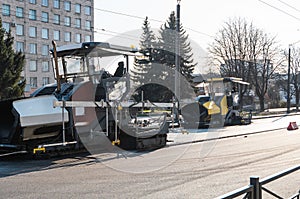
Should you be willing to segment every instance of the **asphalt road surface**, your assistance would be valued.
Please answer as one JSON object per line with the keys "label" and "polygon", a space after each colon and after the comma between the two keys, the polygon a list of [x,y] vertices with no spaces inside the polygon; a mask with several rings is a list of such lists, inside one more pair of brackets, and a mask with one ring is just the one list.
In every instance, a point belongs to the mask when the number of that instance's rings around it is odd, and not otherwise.
{"label": "asphalt road surface", "polygon": [[[213,198],[249,184],[249,176],[257,176],[263,178],[289,168],[300,164],[300,130],[287,131],[286,127],[290,121],[297,121],[299,116],[286,116],[256,120],[251,125],[243,126],[232,126],[222,129],[192,130],[184,131],[184,135],[177,130],[170,134],[168,146],[158,150],[143,152],[124,152],[93,154],[79,154],[71,156],[65,156],[42,160],[32,160],[19,157],[0,159],[0,198],[202,198]],[[265,186],[284,198],[292,195],[300,190],[300,170]],[[264,198],[273,198],[264,192]]]}

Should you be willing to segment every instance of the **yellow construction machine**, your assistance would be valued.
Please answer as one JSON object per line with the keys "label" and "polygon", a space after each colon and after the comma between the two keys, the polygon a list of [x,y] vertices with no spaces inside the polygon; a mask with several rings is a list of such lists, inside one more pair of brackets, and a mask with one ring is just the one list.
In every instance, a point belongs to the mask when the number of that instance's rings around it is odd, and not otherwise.
{"label": "yellow construction machine", "polygon": [[195,102],[186,105],[182,107],[182,115],[184,120],[183,125],[188,128],[193,128],[197,127],[199,128],[213,126],[235,125],[238,124],[250,124],[252,115],[251,110],[243,111],[239,103],[239,86],[247,86],[250,84],[244,81],[240,78],[230,77],[223,77],[221,78],[215,78],[207,79],[206,81],[199,84],[195,87],[201,88],[202,93],[197,97]]}

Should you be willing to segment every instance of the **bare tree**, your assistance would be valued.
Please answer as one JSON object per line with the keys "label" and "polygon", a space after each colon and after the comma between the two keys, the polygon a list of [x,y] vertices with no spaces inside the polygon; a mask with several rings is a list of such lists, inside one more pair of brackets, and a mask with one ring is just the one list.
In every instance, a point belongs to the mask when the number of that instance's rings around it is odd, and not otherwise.
{"label": "bare tree", "polygon": [[270,86],[269,83],[274,77],[274,73],[280,69],[281,69],[282,63],[284,61],[284,57],[281,56],[280,49],[275,40],[275,37],[269,37],[268,35],[261,32],[260,38],[259,36],[258,42],[256,47],[259,48],[257,55],[253,56],[253,60],[254,66],[252,72],[253,77],[251,82],[255,88],[255,92],[259,99],[260,105],[260,110],[263,111],[265,107],[264,108],[265,100],[265,96]]}
{"label": "bare tree", "polygon": [[[280,64],[281,60],[276,57],[279,53],[279,49],[276,44],[275,37],[270,37],[261,30],[255,27],[252,23],[247,23],[246,19],[237,18],[227,21],[222,29],[218,33],[209,48],[209,52],[214,59],[220,64],[220,72],[222,76],[233,76],[241,78],[251,84],[255,88],[255,92],[259,99],[260,103],[260,109],[264,111],[264,102],[268,87],[269,80],[271,79],[274,72]],[[243,104],[243,95],[250,89],[245,86],[239,88],[240,96],[240,103]]]}

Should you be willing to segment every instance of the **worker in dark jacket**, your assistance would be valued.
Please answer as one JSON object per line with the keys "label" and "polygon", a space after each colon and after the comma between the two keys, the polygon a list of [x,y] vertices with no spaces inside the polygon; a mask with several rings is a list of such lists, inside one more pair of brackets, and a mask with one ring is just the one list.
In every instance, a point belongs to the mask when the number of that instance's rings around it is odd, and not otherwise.
{"label": "worker in dark jacket", "polygon": [[114,77],[122,77],[124,74],[124,62],[122,61],[118,63],[118,67],[115,72],[114,75]]}

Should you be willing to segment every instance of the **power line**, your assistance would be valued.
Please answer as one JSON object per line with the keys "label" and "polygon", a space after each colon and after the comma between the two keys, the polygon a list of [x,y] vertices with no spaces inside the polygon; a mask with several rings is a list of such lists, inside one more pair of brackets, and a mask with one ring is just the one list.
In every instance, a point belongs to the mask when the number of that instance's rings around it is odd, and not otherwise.
{"label": "power line", "polygon": [[111,36],[122,38],[127,39],[133,41],[137,40],[135,39],[137,38],[131,35],[126,34],[122,34],[112,31],[110,31],[102,29],[98,29],[98,30],[105,31],[105,32],[94,31],[95,34],[99,34]]}
{"label": "power line", "polygon": [[[38,19],[34,20],[30,19],[28,15],[29,13],[25,11],[22,17],[17,16],[16,10],[12,9],[9,10],[13,12],[8,16],[11,16],[16,17],[17,21],[13,22],[17,25],[22,25],[27,23],[24,21],[19,21],[18,19],[22,20],[23,19],[37,22],[41,22],[45,24],[53,23],[54,24],[58,25],[60,28],[63,27],[77,28],[84,31],[90,32],[92,30],[84,28],[84,24],[83,26],[81,23],[80,28],[78,28],[76,23],[68,23],[71,25],[64,25],[64,21],[63,19],[59,20],[59,24],[54,23],[55,21],[54,19],[49,17],[47,18],[42,17],[42,15],[38,15],[37,13],[36,18]],[[112,36],[121,38],[125,38],[131,40],[135,40],[136,38],[136,36],[131,35],[108,30],[99,28],[91,27],[94,31],[94,33]],[[2,23],[6,23],[6,20],[3,20]],[[48,19],[47,22],[43,20]],[[101,33],[105,31],[107,33]],[[35,25],[30,25],[33,26]]]}
{"label": "power line", "polygon": [[[94,7],[94,9],[100,11],[109,13],[119,15],[133,18],[137,19],[141,19],[143,20],[146,18],[144,17],[138,16],[136,15],[132,15],[119,12],[109,10],[105,9],[102,9]],[[210,37],[214,37],[206,33],[199,31],[196,30],[188,27],[184,27],[184,28],[194,32],[200,34]],[[148,18],[149,21],[152,21],[160,23],[165,23],[165,21],[163,21],[151,18]]]}
{"label": "power line", "polygon": [[257,0],[264,4],[268,6],[274,8],[272,9],[276,9],[276,10],[281,12],[299,21],[300,21],[300,18],[297,17],[285,11],[270,4],[262,0]]}
{"label": "power line", "polygon": [[95,29],[103,31],[114,34],[121,34],[125,36],[129,37],[133,39],[136,39],[136,36],[124,33],[121,33],[109,30],[105,29],[103,29],[95,28]]}
{"label": "power line", "polygon": [[293,6],[281,0],[278,0],[278,1],[287,6],[295,10],[295,11],[300,12],[300,10]]}
{"label": "power line", "polygon": [[[61,17],[58,24],[57,24],[53,22],[57,22],[52,18],[49,15],[48,18],[43,17],[42,15],[36,14],[36,20],[33,20],[29,18],[29,12],[25,11],[22,13],[22,17],[17,16],[17,11],[14,9],[10,9],[11,13],[10,12],[9,16],[17,17],[15,18],[18,20],[13,23],[22,25],[26,23],[25,21],[19,21],[19,19],[23,19],[37,22],[41,22],[46,24],[48,23],[52,23],[57,25],[60,27],[69,27],[78,28],[77,26],[78,24],[70,22],[69,25],[64,25],[65,23],[63,19],[63,17]],[[136,36],[131,35],[123,33],[117,32],[102,28],[91,27],[94,31],[94,33],[106,35],[134,40],[136,39]],[[86,29],[82,23],[80,26],[81,31],[82,30],[87,31],[91,31],[90,29]],[[3,20],[3,24],[4,23],[7,21]],[[74,19],[78,19],[75,17],[75,18],[71,17]],[[101,33],[105,31],[107,33]],[[47,21],[44,20],[47,19]]]}
{"label": "power line", "polygon": [[208,37],[214,37],[210,35],[209,34],[198,31],[187,27],[185,27],[186,29],[194,32],[200,34],[204,35]]}
{"label": "power line", "polygon": [[[95,6],[94,9],[100,11],[109,13],[113,14],[120,15],[124,16],[138,19],[143,19],[144,21],[145,17],[138,16],[136,15],[132,15],[119,12],[109,10],[97,8]],[[147,18],[151,21],[156,21],[154,22],[164,23],[163,21],[155,19],[153,19]]]}
{"label": "power line", "polygon": [[[137,19],[141,19],[144,20],[145,18],[140,16],[134,15],[132,15],[115,11],[104,9],[94,7],[94,10],[98,10],[99,11],[113,14],[118,15],[124,16]],[[196,33],[199,34],[209,37],[214,37],[206,33],[194,29],[187,27],[183,27],[186,28],[186,29]],[[113,33],[114,34],[120,34],[124,35],[124,33],[119,33],[107,30],[108,29],[104,29],[93,27],[94,29]],[[50,22],[46,22],[42,20],[45,19],[41,16],[37,15],[36,14],[37,18],[41,18],[41,20],[34,20],[36,21],[40,21],[44,23],[54,22],[54,20],[53,18],[48,21]],[[165,23],[165,21],[155,19],[151,18],[147,18],[150,20],[148,21],[152,21],[160,23]],[[15,14],[9,14],[18,18],[20,17],[16,16],[17,12],[17,11],[13,9],[10,10],[15,12]],[[29,12],[24,11],[23,14],[25,15],[29,15]],[[24,16],[19,18],[27,19],[32,20],[27,17]],[[77,24],[73,23],[70,23],[70,27],[71,26],[75,25],[75,28]],[[64,21],[62,19],[58,22],[60,23],[64,23]],[[95,33],[102,34],[104,33],[97,32]],[[71,2],[71,5],[75,5],[75,4]],[[130,35],[128,36],[133,38],[133,36]],[[82,30],[88,30],[83,28],[82,28]],[[118,37],[123,37],[124,39],[124,36],[120,36]],[[67,25],[66,27],[68,27]],[[107,33],[106,35],[108,35]]]}

